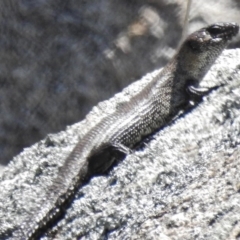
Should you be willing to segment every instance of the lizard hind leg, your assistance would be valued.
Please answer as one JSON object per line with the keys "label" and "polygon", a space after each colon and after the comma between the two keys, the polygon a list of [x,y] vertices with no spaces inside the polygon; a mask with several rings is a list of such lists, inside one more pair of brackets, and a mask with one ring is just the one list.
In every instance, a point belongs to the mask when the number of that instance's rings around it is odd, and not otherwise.
{"label": "lizard hind leg", "polygon": [[100,175],[105,173],[111,168],[118,162],[124,159],[125,157],[129,152],[128,148],[123,147],[122,145],[116,144],[114,145],[107,145],[103,146],[95,151],[89,159],[89,163],[88,167],[90,175],[91,174],[98,174]]}

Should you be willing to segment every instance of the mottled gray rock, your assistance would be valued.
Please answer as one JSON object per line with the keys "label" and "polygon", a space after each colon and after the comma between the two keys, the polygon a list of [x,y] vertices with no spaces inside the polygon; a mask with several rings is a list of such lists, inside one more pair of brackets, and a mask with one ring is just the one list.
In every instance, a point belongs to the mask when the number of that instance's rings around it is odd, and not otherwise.
{"label": "mottled gray rock", "polygon": [[[1,0],[0,5],[0,136],[0,163],[5,164],[25,147],[30,145],[42,139],[49,133],[58,132],[67,126],[81,120],[93,105],[109,97],[145,74],[164,65],[172,56],[181,39],[183,20],[185,16],[186,0],[154,0],[148,1],[140,0],[136,1],[124,0],[120,1],[98,0],[87,1],[41,0],[28,1],[24,0]],[[192,3],[189,20],[189,32],[217,21],[231,21],[240,22],[239,5],[239,0],[225,1],[203,0]],[[231,47],[239,45],[239,38],[236,38]]]}
{"label": "mottled gray rock", "polygon": [[[154,135],[152,141],[146,144],[144,149],[134,152],[105,176],[94,177],[88,184],[79,190],[77,195],[64,217],[55,228],[56,239],[118,239],[238,239],[240,235],[239,227],[240,217],[239,213],[240,199],[240,99],[240,50],[227,50],[222,55],[201,84],[203,86],[225,85],[204,98],[203,102],[190,112],[182,116],[173,123]],[[0,239],[9,239],[13,231],[18,228],[22,221],[30,216],[34,218],[39,214],[44,206],[44,194],[65,158],[81,136],[123,101],[127,101],[128,97],[138,92],[156,72],[148,75],[140,81],[133,84],[110,100],[101,103],[81,122],[70,127],[66,131],[51,135],[40,142],[25,150],[11,162],[0,179]],[[42,239],[54,239],[46,236]]]}

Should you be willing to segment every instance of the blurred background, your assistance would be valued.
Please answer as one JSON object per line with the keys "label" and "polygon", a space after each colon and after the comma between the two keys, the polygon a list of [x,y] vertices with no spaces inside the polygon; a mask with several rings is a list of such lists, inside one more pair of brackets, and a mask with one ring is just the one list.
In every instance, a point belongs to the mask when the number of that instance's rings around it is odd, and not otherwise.
{"label": "blurred background", "polygon": [[[90,0],[1,0],[0,5],[0,163],[1,171],[13,157],[25,148],[42,139],[49,133],[54,133],[65,129],[67,125],[80,121],[98,102],[109,98],[115,93],[120,91],[126,86],[152,70],[163,67],[173,55],[180,42],[182,36],[187,0],[113,0]],[[192,0],[189,17],[188,33],[212,23],[222,21],[240,23],[240,0],[204,0],[200,1]],[[229,46],[229,48],[240,47],[240,35]]]}

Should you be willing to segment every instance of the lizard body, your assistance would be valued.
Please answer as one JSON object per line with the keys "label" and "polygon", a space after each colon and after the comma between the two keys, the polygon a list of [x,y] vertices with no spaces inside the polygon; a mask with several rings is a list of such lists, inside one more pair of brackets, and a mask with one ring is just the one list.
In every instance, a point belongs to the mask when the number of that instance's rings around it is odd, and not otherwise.
{"label": "lizard body", "polygon": [[29,220],[23,223],[21,230],[16,235],[16,239],[22,239],[26,240],[35,239],[45,231],[59,216],[65,210],[66,206],[74,196],[77,190],[93,176],[97,174],[106,172],[112,166],[116,160],[122,159],[128,153],[147,136],[166,125],[183,109],[188,105],[192,95],[202,95],[208,93],[210,89],[202,91],[196,87],[225,47],[226,47],[228,40],[237,34],[239,28],[237,24],[233,23],[216,23],[193,33],[185,40],[174,57],[163,69],[159,74],[148,83],[145,88],[131,98],[129,102],[124,103],[113,113],[106,117],[101,121],[81,139],[67,158],[59,171],[58,176],[53,182],[52,186],[46,194],[46,205],[45,209],[40,216],[33,220]]}

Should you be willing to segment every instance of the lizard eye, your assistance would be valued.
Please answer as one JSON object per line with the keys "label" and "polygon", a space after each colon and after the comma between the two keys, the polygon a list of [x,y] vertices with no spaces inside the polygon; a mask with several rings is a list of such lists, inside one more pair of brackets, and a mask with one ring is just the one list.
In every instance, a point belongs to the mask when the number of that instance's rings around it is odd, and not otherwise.
{"label": "lizard eye", "polygon": [[222,27],[221,29],[219,26],[214,26],[210,28],[209,27],[208,32],[212,35],[210,36],[215,37],[223,33]]}

